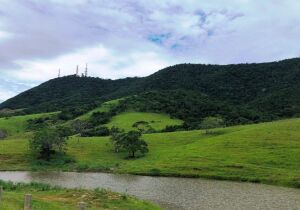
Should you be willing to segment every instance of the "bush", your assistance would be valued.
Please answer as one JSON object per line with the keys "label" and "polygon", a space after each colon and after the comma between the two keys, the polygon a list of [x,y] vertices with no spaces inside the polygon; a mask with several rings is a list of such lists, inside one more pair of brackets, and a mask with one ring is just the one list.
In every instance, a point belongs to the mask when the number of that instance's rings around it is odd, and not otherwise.
{"label": "bush", "polygon": [[158,169],[154,168],[150,170],[149,173],[151,176],[160,176],[161,175],[161,171]]}
{"label": "bush", "polygon": [[99,127],[98,127],[90,129],[83,130],[81,133],[81,136],[84,137],[100,136],[109,136],[110,134],[110,130],[106,127],[101,127],[103,126]]}
{"label": "bush", "polygon": [[210,133],[210,130],[214,128],[220,127],[222,126],[224,122],[222,118],[218,117],[208,117],[204,118],[201,124],[201,128],[206,130],[206,134]]}

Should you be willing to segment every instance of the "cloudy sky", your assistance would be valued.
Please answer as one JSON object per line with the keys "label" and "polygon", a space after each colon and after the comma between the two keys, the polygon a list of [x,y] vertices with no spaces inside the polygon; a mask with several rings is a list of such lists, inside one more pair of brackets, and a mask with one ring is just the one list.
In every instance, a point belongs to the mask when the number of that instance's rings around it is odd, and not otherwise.
{"label": "cloudy sky", "polygon": [[300,56],[300,4],[299,0],[167,0],[17,0],[0,0],[0,102],[51,78],[57,77],[58,69],[61,68],[62,75],[74,74],[77,64],[82,72],[85,64],[89,64],[89,75],[114,79],[132,76],[145,76],[167,66],[179,63],[214,63],[221,64],[271,61]]}

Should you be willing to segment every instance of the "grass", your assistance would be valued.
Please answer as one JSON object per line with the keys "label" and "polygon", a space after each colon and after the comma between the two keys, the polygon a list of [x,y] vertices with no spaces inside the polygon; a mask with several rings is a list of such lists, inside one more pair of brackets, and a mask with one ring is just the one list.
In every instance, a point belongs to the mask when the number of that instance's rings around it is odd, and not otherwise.
{"label": "grass", "polygon": [[117,127],[126,131],[129,131],[135,129],[137,129],[132,126],[137,122],[143,121],[145,122],[152,128],[157,131],[164,129],[166,126],[175,125],[180,125],[184,122],[178,119],[173,119],[169,116],[165,114],[152,113],[138,112],[125,112],[113,117],[111,121],[106,126],[110,128],[113,126]]}
{"label": "grass", "polygon": [[23,209],[24,195],[27,194],[32,194],[33,201],[32,204],[32,210],[70,210],[77,209],[78,202],[84,202],[88,204],[88,209],[92,210],[109,209],[120,209],[129,210],[134,209],[141,210],[160,209],[160,208],[149,203],[144,201],[138,200],[132,197],[125,195],[115,193],[105,190],[89,190],[71,189],[53,188],[47,185],[34,183],[28,184],[16,184],[4,182],[0,181],[0,185],[4,187],[4,194],[0,203],[0,210],[18,210]]}
{"label": "grass", "polygon": [[259,182],[277,185],[296,187],[300,188],[300,119],[292,119],[266,123],[217,129],[213,135],[206,135],[202,130],[194,131],[188,131],[168,133],[162,133],[144,134],[143,137],[148,143],[150,152],[146,156],[133,160],[125,159],[127,153],[114,153],[112,147],[109,137],[80,138],[78,143],[77,137],[71,138],[68,143],[67,155],[76,162],[71,161],[67,164],[57,164],[57,160],[52,164],[44,165],[40,165],[32,161],[28,147],[28,142],[24,138],[0,141],[0,170],[58,170],[73,171],[77,170],[82,171],[106,171],[122,173],[169,176],[198,177],[255,182]]}
{"label": "grass", "polygon": [[11,136],[16,137],[21,135],[22,136],[26,133],[27,121],[27,120],[32,119],[48,116],[55,114],[57,113],[55,112],[52,113],[36,114],[20,116],[8,117],[0,118],[0,129],[3,129],[7,131],[10,137]]}

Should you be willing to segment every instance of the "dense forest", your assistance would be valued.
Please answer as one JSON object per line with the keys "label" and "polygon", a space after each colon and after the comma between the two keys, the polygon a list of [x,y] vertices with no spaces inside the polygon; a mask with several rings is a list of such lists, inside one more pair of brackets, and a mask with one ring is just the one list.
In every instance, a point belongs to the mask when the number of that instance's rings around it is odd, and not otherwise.
{"label": "dense forest", "polygon": [[174,117],[182,119],[189,123],[197,122],[207,116],[217,115],[223,117],[227,124],[236,124],[266,121],[283,118],[297,116],[300,112],[300,58],[296,58],[275,62],[255,64],[221,65],[182,64],[169,67],[143,78],[129,78],[114,80],[106,80],[98,78],[86,77],[68,76],[51,80],[6,101],[0,105],[0,109],[20,109],[19,114],[56,111],[63,111],[71,113],[69,118],[83,113],[108,100],[128,96],[122,103],[125,106],[144,111],[165,112]]}

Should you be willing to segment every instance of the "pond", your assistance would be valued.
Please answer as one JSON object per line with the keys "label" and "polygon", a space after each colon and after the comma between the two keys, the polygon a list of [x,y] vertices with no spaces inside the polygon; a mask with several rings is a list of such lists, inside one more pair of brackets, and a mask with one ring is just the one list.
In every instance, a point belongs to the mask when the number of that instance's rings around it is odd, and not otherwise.
{"label": "pond", "polygon": [[296,189],[281,187],[258,184],[200,179],[164,177],[155,177],[131,175],[124,175],[101,173],[87,173],[65,172],[0,172],[0,179],[5,181],[22,182],[37,182],[46,183],[51,185],[69,188],[83,188],[88,189],[103,188],[122,193],[126,193],[145,200],[151,201],[158,204],[164,208],[173,210],[181,209],[230,210],[254,210],[258,209],[269,210],[300,210],[300,190]]}

